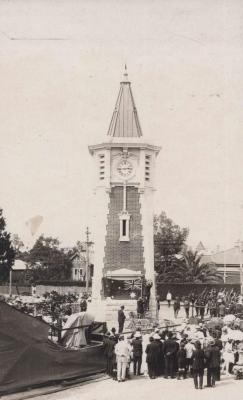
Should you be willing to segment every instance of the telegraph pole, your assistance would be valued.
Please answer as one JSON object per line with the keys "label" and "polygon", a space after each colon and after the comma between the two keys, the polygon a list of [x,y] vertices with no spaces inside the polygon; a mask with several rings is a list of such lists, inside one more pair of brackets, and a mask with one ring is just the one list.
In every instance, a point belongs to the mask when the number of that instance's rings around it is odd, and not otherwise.
{"label": "telegraph pole", "polygon": [[240,283],[241,291],[241,295],[243,295],[243,267],[242,252],[243,251],[242,248],[242,241],[241,239],[239,244],[240,260]]}
{"label": "telegraph pole", "polygon": [[86,292],[88,292],[89,284],[89,247],[91,243],[89,239],[89,236],[91,232],[90,233],[88,226],[86,229]]}
{"label": "telegraph pole", "polygon": [[10,267],[9,276],[9,295],[11,298],[12,294],[12,267]]}

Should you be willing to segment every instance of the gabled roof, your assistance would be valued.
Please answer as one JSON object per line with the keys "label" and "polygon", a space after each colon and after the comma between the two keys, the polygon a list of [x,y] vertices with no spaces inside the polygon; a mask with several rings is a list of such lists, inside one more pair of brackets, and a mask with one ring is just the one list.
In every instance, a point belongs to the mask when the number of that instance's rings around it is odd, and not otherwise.
{"label": "gabled roof", "polygon": [[202,242],[200,241],[197,246],[196,249],[197,252],[205,251],[206,250]]}
{"label": "gabled roof", "polygon": [[216,264],[225,265],[223,264],[230,265],[239,265],[240,263],[240,257],[239,248],[237,247],[233,247],[233,248],[223,251],[215,253],[216,254],[202,256],[201,262],[203,263],[212,262]]}
{"label": "gabled roof", "polygon": [[125,69],[124,80],[120,84],[120,88],[117,100],[114,111],[112,117],[108,132],[108,136],[115,137],[141,137],[142,133],[134,100],[131,88],[131,84],[128,80],[128,75]]}

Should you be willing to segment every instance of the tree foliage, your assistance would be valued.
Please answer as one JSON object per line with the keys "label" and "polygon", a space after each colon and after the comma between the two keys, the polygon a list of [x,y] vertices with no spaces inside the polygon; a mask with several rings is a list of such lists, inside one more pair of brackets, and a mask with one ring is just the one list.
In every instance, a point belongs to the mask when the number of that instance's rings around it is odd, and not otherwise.
{"label": "tree foliage", "polygon": [[15,252],[11,242],[11,238],[10,233],[7,232],[5,228],[6,228],[6,223],[4,218],[2,209],[0,209],[0,282],[3,282],[7,280],[9,276],[9,273],[10,269],[14,263],[15,257]]}
{"label": "tree foliage", "polygon": [[174,258],[172,264],[171,268],[167,270],[163,276],[163,282],[188,283],[220,283],[224,281],[221,275],[217,270],[215,264],[211,263],[201,263],[202,256],[196,252],[189,250],[185,250],[183,253],[181,258]]}
{"label": "tree foliage", "polygon": [[160,213],[162,214],[154,216],[154,243],[155,265],[155,269],[159,276],[159,280],[163,280],[163,276],[167,271],[171,269],[173,261],[176,255],[181,253],[185,244],[189,231],[187,228],[181,228],[176,224],[169,218],[167,216],[165,212]]}
{"label": "tree foliage", "polygon": [[36,241],[34,245],[25,258],[29,265],[32,270],[32,278],[34,282],[41,280],[48,280],[52,281],[59,280],[68,280],[71,275],[71,266],[70,253],[65,251],[62,247],[61,249],[59,239],[50,237],[44,237],[42,234]]}
{"label": "tree foliage", "polygon": [[23,241],[20,238],[18,234],[12,234],[11,237],[12,245],[14,249],[16,255],[16,259],[17,258],[21,257],[21,255],[24,249],[24,245]]}

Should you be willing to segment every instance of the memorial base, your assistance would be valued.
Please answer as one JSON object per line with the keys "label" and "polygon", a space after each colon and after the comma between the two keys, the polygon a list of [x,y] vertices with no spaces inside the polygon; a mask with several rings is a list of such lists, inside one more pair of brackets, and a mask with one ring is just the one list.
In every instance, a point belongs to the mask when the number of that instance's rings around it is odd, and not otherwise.
{"label": "memorial base", "polygon": [[[106,298],[106,299],[98,301],[94,299],[88,306],[88,311],[94,315],[96,321],[106,322],[109,323],[109,322],[114,324],[114,326],[117,326],[118,318],[118,311],[123,304],[124,307],[124,312],[126,316],[126,320],[124,328],[125,330],[128,326],[128,323],[134,318],[136,318],[137,314],[137,300],[115,300],[110,298]],[[151,320],[156,321],[157,316],[156,313],[156,309],[155,305],[150,305],[150,309],[145,313],[145,320]]]}

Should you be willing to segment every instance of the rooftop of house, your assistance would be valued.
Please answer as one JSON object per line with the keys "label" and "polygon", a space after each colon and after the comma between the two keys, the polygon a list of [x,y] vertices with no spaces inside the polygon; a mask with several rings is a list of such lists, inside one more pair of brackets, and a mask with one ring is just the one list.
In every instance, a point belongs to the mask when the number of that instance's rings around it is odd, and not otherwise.
{"label": "rooftop of house", "polygon": [[[239,265],[241,260],[240,259],[240,251],[238,246],[236,246],[229,249],[222,251],[220,251],[210,255],[203,255],[201,261],[203,263],[213,262],[214,263],[220,265]],[[243,262],[243,257],[242,260]]]}
{"label": "rooftop of house", "polygon": [[18,271],[22,270],[26,270],[27,268],[27,266],[25,262],[21,260],[17,259],[16,259],[12,267],[12,270],[20,270]]}

